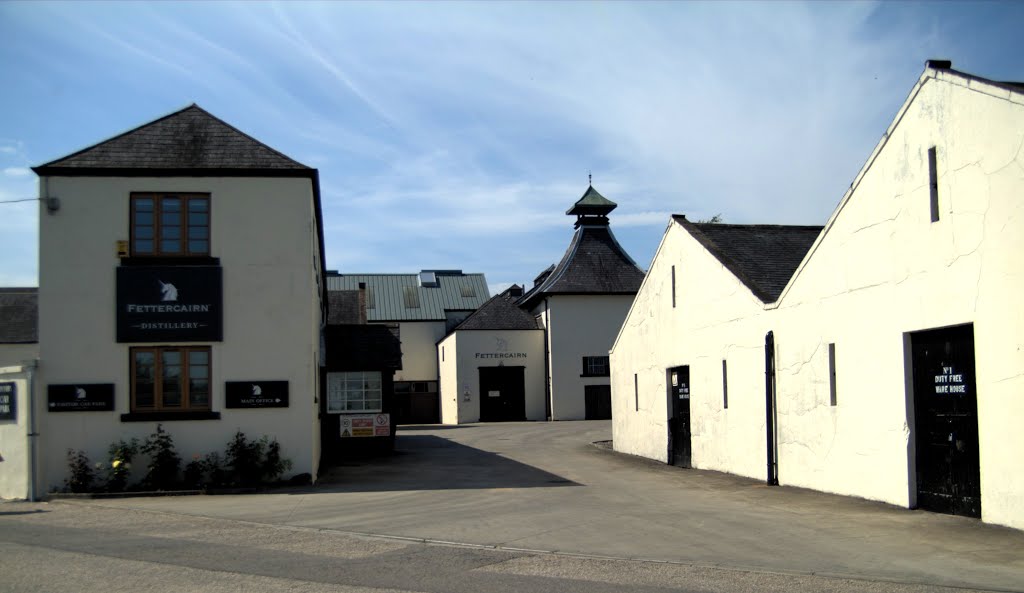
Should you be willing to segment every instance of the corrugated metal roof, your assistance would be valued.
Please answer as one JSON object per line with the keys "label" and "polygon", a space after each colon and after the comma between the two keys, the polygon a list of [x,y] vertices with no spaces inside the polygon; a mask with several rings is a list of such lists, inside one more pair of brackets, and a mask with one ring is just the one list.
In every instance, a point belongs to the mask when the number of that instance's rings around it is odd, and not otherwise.
{"label": "corrugated metal roof", "polygon": [[466,274],[447,271],[435,271],[438,286],[420,286],[420,274],[344,274],[327,276],[327,291],[344,290],[357,290],[360,283],[365,283],[367,290],[367,321],[404,321],[421,320],[442,321],[446,319],[445,310],[474,310],[491,298],[484,274]]}

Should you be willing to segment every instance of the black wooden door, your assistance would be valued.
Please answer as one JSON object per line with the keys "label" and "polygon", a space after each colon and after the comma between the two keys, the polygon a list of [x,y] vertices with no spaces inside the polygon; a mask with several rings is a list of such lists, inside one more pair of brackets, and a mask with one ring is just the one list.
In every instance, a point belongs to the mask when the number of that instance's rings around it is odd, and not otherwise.
{"label": "black wooden door", "polygon": [[585,420],[604,420],[612,418],[610,385],[584,385],[585,395]]}
{"label": "black wooden door", "polygon": [[520,421],[525,420],[525,402],[524,377],[525,367],[480,367],[479,371],[480,381],[480,420],[485,422],[506,421]]}
{"label": "black wooden door", "polygon": [[668,370],[668,387],[669,407],[671,415],[669,421],[669,463],[681,467],[691,467],[690,395],[689,366],[682,366]]}
{"label": "black wooden door", "polygon": [[977,517],[981,514],[979,457],[973,326],[968,325],[914,333],[911,337],[914,393],[917,496],[918,507],[931,511]]}

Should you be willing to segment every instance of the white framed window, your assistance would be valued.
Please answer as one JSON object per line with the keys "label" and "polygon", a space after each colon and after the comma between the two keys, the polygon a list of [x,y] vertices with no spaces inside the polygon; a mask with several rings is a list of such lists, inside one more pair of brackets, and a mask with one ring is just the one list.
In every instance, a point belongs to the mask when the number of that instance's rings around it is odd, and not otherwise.
{"label": "white framed window", "polygon": [[332,372],[327,374],[327,413],[341,413],[378,412],[382,411],[381,403],[382,385],[381,373],[377,371],[359,371],[355,372]]}

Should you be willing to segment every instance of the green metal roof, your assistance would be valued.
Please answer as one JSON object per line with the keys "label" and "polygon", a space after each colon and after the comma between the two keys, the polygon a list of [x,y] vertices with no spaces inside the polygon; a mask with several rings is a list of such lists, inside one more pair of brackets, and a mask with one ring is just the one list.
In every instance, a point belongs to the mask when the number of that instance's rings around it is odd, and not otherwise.
{"label": "green metal roof", "polygon": [[577,202],[565,213],[568,215],[606,215],[617,207],[616,203],[604,197],[591,185]]}
{"label": "green metal roof", "polygon": [[344,274],[327,276],[327,291],[346,290],[358,290],[359,283],[365,283],[367,289],[366,300],[367,321],[446,321],[445,310],[475,310],[491,298],[484,274],[465,274],[460,271],[448,270],[426,270],[418,274]]}

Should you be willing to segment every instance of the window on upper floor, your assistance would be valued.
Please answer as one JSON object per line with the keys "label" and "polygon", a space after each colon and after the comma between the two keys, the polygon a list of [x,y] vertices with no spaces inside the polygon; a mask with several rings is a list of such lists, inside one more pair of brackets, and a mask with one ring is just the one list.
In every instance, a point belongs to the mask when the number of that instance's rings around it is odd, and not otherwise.
{"label": "window on upper floor", "polygon": [[206,194],[182,193],[133,193],[131,197],[130,230],[131,255],[144,257],[151,256],[173,257],[206,256],[210,255],[210,196]]}
{"label": "window on upper floor", "polygon": [[609,376],[609,356],[586,356],[582,358],[583,372],[581,376]]}
{"label": "window on upper floor", "polygon": [[131,348],[131,412],[210,411],[211,393],[210,385],[211,355],[209,347],[145,347]]}

